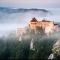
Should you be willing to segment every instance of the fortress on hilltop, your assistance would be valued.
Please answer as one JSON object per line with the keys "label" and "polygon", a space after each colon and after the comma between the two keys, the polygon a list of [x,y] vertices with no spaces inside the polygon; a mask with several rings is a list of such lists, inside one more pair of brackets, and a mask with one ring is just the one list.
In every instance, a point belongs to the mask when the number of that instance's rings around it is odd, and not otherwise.
{"label": "fortress on hilltop", "polygon": [[[56,31],[59,31],[59,25],[55,23],[53,22],[55,21],[50,21],[45,19],[41,20],[37,20],[35,17],[33,18],[28,22],[27,27],[30,31],[32,30],[36,31],[38,28],[42,28],[45,33],[48,34],[52,33]],[[27,33],[26,28],[18,28],[17,30],[18,34],[22,34],[21,35],[26,33],[26,31]]]}

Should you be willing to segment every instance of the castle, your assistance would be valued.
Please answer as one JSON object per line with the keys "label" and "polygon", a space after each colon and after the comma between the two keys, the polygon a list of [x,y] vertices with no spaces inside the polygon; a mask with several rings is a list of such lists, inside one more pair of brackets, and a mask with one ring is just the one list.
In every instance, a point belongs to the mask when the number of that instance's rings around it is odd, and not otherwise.
{"label": "castle", "polygon": [[32,30],[36,30],[38,28],[36,27],[42,28],[45,32],[46,33],[51,33],[55,31],[55,30],[58,31],[58,24],[56,24],[52,21],[44,20],[41,21],[40,19],[39,21],[34,17],[33,19],[32,17],[32,21],[31,19],[29,23],[29,28]]}

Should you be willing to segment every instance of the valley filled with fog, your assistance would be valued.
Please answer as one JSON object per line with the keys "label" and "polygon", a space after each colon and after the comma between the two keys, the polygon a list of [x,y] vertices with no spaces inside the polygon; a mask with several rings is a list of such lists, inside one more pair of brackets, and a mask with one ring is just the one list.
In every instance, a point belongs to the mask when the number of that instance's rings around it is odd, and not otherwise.
{"label": "valley filled with fog", "polygon": [[[36,31],[36,33],[32,30],[31,32],[28,28],[26,32],[26,33],[23,34],[18,36],[16,33],[18,27],[19,28],[23,28],[28,26],[28,22],[34,17],[39,20],[44,19],[51,20],[49,21],[54,21],[54,22],[59,24],[60,25],[59,21],[60,17],[58,16],[60,16],[59,11],[58,13],[59,10],[58,9],[55,11],[54,9],[50,10],[52,9],[48,10],[50,9],[45,10],[47,9],[21,9],[23,8],[17,9],[3,7],[0,7],[0,59],[2,60],[6,60],[4,59],[9,60],[26,60],[24,59],[29,60],[46,60],[53,59],[57,60],[55,59],[60,59],[60,42],[59,44],[60,40],[60,31],[53,33],[52,34],[47,36],[43,30],[41,29]],[[56,12],[57,12],[58,12],[57,14]]]}

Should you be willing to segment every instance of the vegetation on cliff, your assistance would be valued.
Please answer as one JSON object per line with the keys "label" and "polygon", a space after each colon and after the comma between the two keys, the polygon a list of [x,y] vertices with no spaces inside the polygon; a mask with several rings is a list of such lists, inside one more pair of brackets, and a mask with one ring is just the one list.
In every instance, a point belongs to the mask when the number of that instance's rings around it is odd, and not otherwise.
{"label": "vegetation on cliff", "polygon": [[[5,60],[3,59],[10,60],[26,60],[24,59],[29,60],[48,60],[49,55],[54,52],[52,52],[52,51],[54,43],[56,42],[56,38],[51,37],[47,37],[47,36],[43,34],[45,33],[41,30],[40,29],[40,34],[37,30],[36,33],[33,31],[31,31],[27,30],[27,33],[22,35],[22,39],[20,42],[19,40],[18,36],[17,38],[15,34],[11,34],[7,37],[6,38],[4,37],[0,38],[0,60]],[[33,49],[30,49],[31,40],[33,39]]]}

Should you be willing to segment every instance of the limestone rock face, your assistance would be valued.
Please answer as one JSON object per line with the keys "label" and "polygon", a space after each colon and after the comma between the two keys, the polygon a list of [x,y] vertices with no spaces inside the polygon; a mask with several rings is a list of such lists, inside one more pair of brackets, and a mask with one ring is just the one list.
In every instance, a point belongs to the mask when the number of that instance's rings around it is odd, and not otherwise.
{"label": "limestone rock face", "polygon": [[52,50],[54,54],[60,55],[60,40],[59,40],[53,45],[53,49]]}

